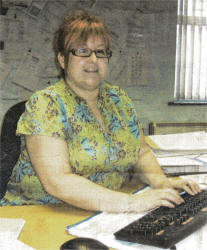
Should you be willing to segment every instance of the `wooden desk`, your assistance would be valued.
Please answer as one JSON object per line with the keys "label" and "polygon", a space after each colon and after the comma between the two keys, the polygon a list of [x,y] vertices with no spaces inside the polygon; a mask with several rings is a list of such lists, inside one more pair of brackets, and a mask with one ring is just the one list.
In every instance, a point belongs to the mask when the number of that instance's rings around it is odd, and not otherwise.
{"label": "wooden desk", "polygon": [[[88,211],[81,209],[65,204],[61,204],[57,205],[38,205],[16,206],[6,206],[0,207],[0,217],[7,218],[23,218],[26,222],[20,235],[19,240],[34,248],[38,250],[58,250],[62,244],[66,241],[75,237],[68,234],[65,230],[66,226],[71,225],[80,221],[94,214],[94,212]],[[144,186],[141,184],[134,186],[135,185],[129,186],[124,188],[123,192],[132,192]]]}
{"label": "wooden desk", "polygon": [[19,240],[38,250],[42,249],[47,250],[56,250],[60,249],[61,244],[70,239],[74,238],[65,231],[66,226],[72,224],[76,223],[94,214],[91,212],[76,208],[69,205],[64,204],[62,205],[39,205],[17,206],[10,206],[0,207],[0,217],[9,218],[23,218],[26,222],[20,235]]}

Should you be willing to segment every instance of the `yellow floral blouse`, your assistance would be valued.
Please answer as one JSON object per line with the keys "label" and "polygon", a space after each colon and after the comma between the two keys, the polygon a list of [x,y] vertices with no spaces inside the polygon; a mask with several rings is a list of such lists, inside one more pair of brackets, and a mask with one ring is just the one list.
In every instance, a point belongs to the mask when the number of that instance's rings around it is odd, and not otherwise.
{"label": "yellow floral blouse", "polygon": [[64,138],[67,142],[69,151],[69,158],[73,173],[83,176],[96,183],[111,189],[119,189],[124,183],[129,176],[138,159],[138,153],[140,145],[140,128],[135,110],[132,102],[125,92],[117,86],[113,86],[105,82],[101,84],[98,99],[98,106],[105,122],[105,130],[100,126],[99,122],[95,119],[85,101],[74,93],[70,87],[62,79],[55,84],[32,95],[26,104],[26,109],[18,122],[17,135],[21,135],[21,154],[10,179],[5,197],[0,201],[0,205],[13,205],[34,204],[57,203],[62,202],[47,193],[42,186],[30,161],[25,145],[25,135],[41,134],[42,135]]}

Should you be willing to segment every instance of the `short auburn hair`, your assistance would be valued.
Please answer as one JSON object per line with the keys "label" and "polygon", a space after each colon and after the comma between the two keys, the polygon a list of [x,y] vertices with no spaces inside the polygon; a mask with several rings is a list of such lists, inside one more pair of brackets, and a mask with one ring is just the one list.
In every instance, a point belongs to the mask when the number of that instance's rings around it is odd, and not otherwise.
{"label": "short auburn hair", "polygon": [[59,77],[65,78],[65,71],[61,67],[58,60],[58,54],[60,53],[64,58],[65,64],[65,68],[69,67],[68,66],[69,55],[69,51],[75,43],[85,43],[88,39],[88,38],[92,36],[96,36],[101,37],[104,41],[106,49],[110,49],[111,45],[111,41],[110,34],[108,29],[100,17],[93,15],[86,11],[78,10],[71,14],[66,16],[63,20],[58,30],[54,33],[53,47],[55,55],[55,63],[58,69]]}

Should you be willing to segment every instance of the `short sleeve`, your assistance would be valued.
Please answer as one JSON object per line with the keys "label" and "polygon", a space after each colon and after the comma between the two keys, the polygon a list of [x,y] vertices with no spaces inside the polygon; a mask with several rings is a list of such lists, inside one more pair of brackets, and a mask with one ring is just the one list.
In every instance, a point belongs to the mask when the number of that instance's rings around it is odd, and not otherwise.
{"label": "short sleeve", "polygon": [[57,137],[61,137],[65,138],[65,132],[64,123],[62,123],[62,120],[65,120],[63,112],[60,107],[60,106],[56,97],[42,91],[36,93],[28,100],[26,104],[25,111],[20,118],[18,124],[16,134],[19,135],[32,135],[37,134]]}

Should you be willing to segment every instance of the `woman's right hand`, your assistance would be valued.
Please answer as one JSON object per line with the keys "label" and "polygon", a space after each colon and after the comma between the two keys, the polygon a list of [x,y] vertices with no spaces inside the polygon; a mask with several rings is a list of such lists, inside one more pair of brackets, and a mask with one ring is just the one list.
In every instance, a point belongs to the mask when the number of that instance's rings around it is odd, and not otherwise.
{"label": "woman's right hand", "polygon": [[142,212],[150,210],[160,206],[164,206],[172,208],[177,204],[180,204],[185,201],[183,199],[176,190],[169,188],[165,189],[151,189],[139,194],[130,196],[132,199],[130,203],[129,208],[130,212]]}

